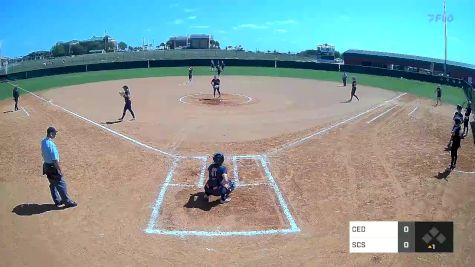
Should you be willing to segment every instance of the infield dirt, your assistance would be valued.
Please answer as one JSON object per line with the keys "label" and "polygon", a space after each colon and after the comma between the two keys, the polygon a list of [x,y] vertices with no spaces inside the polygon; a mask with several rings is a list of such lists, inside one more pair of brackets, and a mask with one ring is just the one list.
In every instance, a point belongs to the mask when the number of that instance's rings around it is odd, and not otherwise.
{"label": "infield dirt", "polygon": [[[176,237],[145,233],[156,198],[172,163],[171,158],[124,140],[30,95],[22,96],[20,105],[28,111],[0,113],[2,145],[0,167],[0,256],[5,266],[72,265],[76,266],[173,265],[229,265],[390,266],[475,266],[475,174],[454,172],[447,176],[442,173],[450,162],[450,153],[444,150],[450,134],[454,106],[433,107],[432,101],[408,95],[387,103],[398,93],[362,86],[358,87],[359,102],[344,103],[349,97],[349,89],[332,82],[282,78],[223,76],[221,90],[226,104],[207,103],[201,100],[180,102],[179,99],[211,98],[210,77],[197,76],[190,85],[185,77],[175,77],[120,80],[60,88],[39,93],[43,97],[58,105],[150,146],[178,155],[191,156],[209,156],[218,150],[225,153],[231,176],[233,167],[229,156],[244,154],[268,154],[271,171],[301,232],[284,235],[244,237]],[[238,187],[230,204],[219,205],[211,200],[209,205],[200,202],[200,188],[172,186],[165,196],[157,226],[166,229],[203,230],[207,231],[224,230],[276,229],[288,226],[273,192],[269,185]],[[455,252],[450,254],[349,254],[348,227],[350,220],[398,220],[403,221],[442,220],[455,221]],[[41,155],[38,145],[50,124],[60,129],[56,139],[70,195],[80,204],[76,209],[53,210],[46,177],[41,176]],[[475,153],[473,135],[463,139],[456,170],[475,172]],[[194,184],[201,166],[194,161],[183,161],[173,178],[176,183]],[[117,92],[125,83],[132,89],[132,104],[137,120],[115,123],[122,113],[123,101]],[[269,152],[381,104],[383,105],[347,123],[276,153]],[[240,177],[249,182],[265,183],[263,171],[252,161],[241,161]],[[11,111],[14,101],[1,101],[0,111]],[[369,121],[395,105],[393,110],[370,123]],[[417,111],[408,115],[417,106]]]}

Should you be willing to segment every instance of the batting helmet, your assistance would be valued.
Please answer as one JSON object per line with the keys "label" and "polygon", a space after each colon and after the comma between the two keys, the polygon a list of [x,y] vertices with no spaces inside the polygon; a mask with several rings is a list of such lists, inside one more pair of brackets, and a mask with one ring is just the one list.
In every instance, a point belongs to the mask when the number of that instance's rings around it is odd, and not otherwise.
{"label": "batting helmet", "polygon": [[223,154],[218,152],[219,153],[216,153],[213,155],[213,159],[214,163],[219,164],[219,165],[223,164],[224,160],[224,156]]}

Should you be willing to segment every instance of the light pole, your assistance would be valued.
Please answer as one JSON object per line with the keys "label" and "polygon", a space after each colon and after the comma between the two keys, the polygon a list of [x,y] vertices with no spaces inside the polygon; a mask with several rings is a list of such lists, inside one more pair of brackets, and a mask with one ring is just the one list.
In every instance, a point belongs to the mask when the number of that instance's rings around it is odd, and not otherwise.
{"label": "light pole", "polygon": [[443,14],[444,22],[444,33],[445,47],[445,51],[444,68],[444,75],[446,78],[447,74],[447,25],[446,8],[446,0],[444,0],[444,16]]}

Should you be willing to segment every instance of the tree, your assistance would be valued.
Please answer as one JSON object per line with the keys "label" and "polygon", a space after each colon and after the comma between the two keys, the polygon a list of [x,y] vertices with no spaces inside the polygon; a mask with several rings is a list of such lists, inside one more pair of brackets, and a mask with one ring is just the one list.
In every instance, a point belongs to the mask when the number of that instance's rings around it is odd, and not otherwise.
{"label": "tree", "polygon": [[133,47],[132,46],[128,46],[128,49],[129,51],[133,51]]}
{"label": "tree", "polygon": [[58,42],[51,50],[51,52],[54,57],[61,57],[66,55],[66,50],[64,46],[64,44],[59,44]]}
{"label": "tree", "polygon": [[341,53],[339,51],[335,51],[335,55],[334,53],[335,58],[341,58]]}
{"label": "tree", "polygon": [[72,46],[71,47],[71,53],[74,55],[79,55],[86,54],[88,52],[85,47],[80,44],[76,44]]}
{"label": "tree", "polygon": [[309,49],[311,50],[306,50],[298,53],[298,55],[302,56],[311,57],[316,57],[318,53],[318,51],[317,50]]}
{"label": "tree", "polygon": [[127,48],[127,44],[124,42],[119,42],[118,44],[118,48],[121,50],[125,50]]}

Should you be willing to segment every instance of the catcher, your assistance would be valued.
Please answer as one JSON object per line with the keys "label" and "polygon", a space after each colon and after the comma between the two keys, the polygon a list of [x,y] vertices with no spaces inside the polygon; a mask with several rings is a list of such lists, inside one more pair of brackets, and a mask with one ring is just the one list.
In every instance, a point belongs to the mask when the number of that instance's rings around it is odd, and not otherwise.
{"label": "catcher", "polygon": [[204,187],[205,192],[204,197],[207,202],[210,195],[216,196],[220,196],[220,203],[223,204],[228,202],[232,199],[229,196],[232,191],[234,190],[235,186],[234,182],[229,180],[227,174],[227,170],[225,166],[223,166],[224,160],[224,155],[221,153],[217,153],[213,155],[213,163],[208,168],[209,178]]}
{"label": "catcher", "polygon": [[135,120],[135,116],[131,106],[131,103],[130,96],[131,98],[130,91],[127,85],[124,85],[122,88],[125,90],[123,91],[119,91],[119,94],[124,98],[125,102],[125,103],[122,116],[123,117],[119,118],[119,121],[122,121],[128,109],[132,116],[133,117],[132,120]]}

